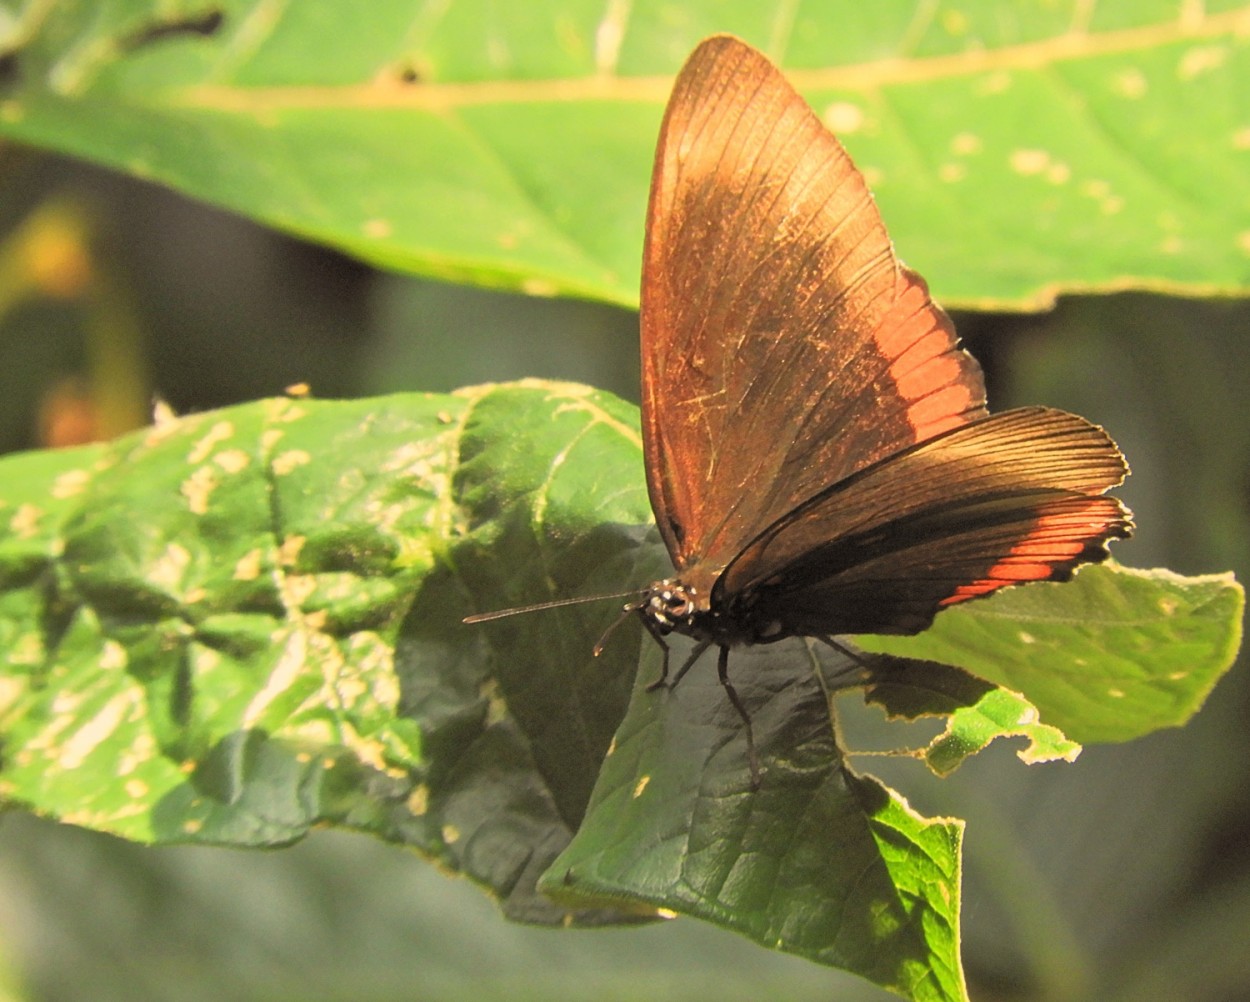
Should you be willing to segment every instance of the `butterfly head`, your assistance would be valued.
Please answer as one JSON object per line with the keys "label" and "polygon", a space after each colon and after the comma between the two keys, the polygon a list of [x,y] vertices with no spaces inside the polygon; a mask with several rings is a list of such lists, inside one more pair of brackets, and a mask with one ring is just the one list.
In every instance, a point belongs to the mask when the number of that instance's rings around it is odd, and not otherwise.
{"label": "butterfly head", "polygon": [[694,588],[671,579],[654,582],[646,591],[639,602],[634,606],[656,631],[661,635],[677,632],[687,635],[696,635],[699,631],[698,617],[706,610],[701,607],[698,595]]}

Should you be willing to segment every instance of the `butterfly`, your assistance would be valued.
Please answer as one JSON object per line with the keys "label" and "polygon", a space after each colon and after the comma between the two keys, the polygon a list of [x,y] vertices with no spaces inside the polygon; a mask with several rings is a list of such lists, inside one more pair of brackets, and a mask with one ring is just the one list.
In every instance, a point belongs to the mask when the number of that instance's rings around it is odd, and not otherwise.
{"label": "butterfly", "polygon": [[764,55],[730,35],[702,41],[679,73],[661,125],[648,209],[641,295],[642,425],[646,477],[651,505],[676,574],[647,588],[627,606],[665,650],[662,684],[669,677],[667,636],[676,632],[695,641],[671,685],[710,647],[717,647],[719,680],[746,726],[753,776],[758,775],[749,717],[728,676],[728,653],[735,647],[810,636],[840,647],[839,634],[918,634],[944,609],[1024,582],[1067,579],[1078,565],[1106,558],[1108,541],[1131,534],[1130,513],[1107,492],[1128,473],[1124,458],[1104,430],[1073,414],[1043,406],[988,413],[982,372],[917,274],[899,263],[867,185],[841,145]]}

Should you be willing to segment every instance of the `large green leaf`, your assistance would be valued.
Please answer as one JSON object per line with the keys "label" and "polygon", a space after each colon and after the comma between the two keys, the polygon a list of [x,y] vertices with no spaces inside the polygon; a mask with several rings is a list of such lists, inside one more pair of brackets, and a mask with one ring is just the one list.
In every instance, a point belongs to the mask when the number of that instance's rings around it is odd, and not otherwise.
{"label": "large green leaf", "polygon": [[375,0],[365,15],[349,0],[276,5],[260,0],[33,1],[0,19],[5,71],[0,92],[0,134],[109,165],[390,267],[470,282],[635,303],[643,209],[660,112],[677,66],[703,36],[733,31],[776,57],[867,172],[903,256],[929,278],[938,298],[955,305],[1038,305],[1064,289],[1165,288],[1201,293],[1246,289],[1250,205],[1244,194],[1248,166],[1246,5],[1238,2],[1099,4],[914,3],[776,5],[536,2],[516,8],[486,0],[421,5],[407,0]]}
{"label": "large green leaf", "polygon": [[[199,841],[244,846],[289,843],[320,823],[359,829],[414,848],[487,886],[512,917],[539,922],[605,922],[679,912],[702,916],[776,947],[856,971],[915,998],[958,998],[959,824],[919,818],[899,795],[850,770],[838,745],[829,695],[867,664],[872,697],[903,716],[945,714],[951,726],[928,756],[943,771],[995,736],[1027,736],[1032,759],[1075,754],[1024,699],[937,664],[834,653],[796,641],[733,653],[728,671],[748,708],[763,769],[754,790],[745,730],[707,660],[672,691],[648,692],[660,655],[630,616],[594,657],[595,644],[620,617],[620,601],[589,602],[466,627],[467,612],[635,588],[664,574],[667,559],[650,526],[635,408],[586,387],[530,381],[435,396],[410,395],[351,402],[277,399],[171,420],[111,444],[0,461],[0,631],[5,667],[0,686],[0,796],[39,813],[146,842]],[[1095,643],[1072,639],[1070,658],[1091,683],[1073,722],[1136,733],[1183,720],[1232,661],[1241,596],[1234,582],[1090,567],[1070,586],[1027,588],[976,603],[976,630],[944,612],[937,636],[969,635],[966,647],[934,647],[929,655],[1007,679],[1051,717],[1053,677],[1066,650],[1051,636],[1045,664],[1034,661],[1039,620],[1118,629]],[[1130,685],[1171,693],[1176,712],[1166,722]],[[1129,695],[1107,692],[1114,676]]]}

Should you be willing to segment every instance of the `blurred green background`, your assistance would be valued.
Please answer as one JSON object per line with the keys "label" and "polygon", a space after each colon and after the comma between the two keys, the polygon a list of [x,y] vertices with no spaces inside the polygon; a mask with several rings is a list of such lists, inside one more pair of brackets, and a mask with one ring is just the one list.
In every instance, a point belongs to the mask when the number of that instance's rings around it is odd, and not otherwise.
{"label": "blurred green background", "polygon": [[[0,941],[17,983],[12,998],[73,999],[730,998],[885,999],[882,991],[688,920],[641,929],[563,932],[511,926],[465,881],[447,878],[408,852],[358,836],[323,831],[291,850],[257,853],[177,847],[147,848],[10,812],[0,819]],[[318,396],[361,396],[396,390],[443,390],[478,381],[530,376],[576,379],[637,399],[637,315],[616,308],[493,293],[388,275],[148,185],[54,157],[6,151],[0,216],[8,250],[29,238],[32,214],[58,206],[59,234],[105,271],[137,353],[124,362],[179,413],[277,393],[306,380]],[[974,999],[1078,998],[1092,983],[1118,984],[1117,998],[1233,1000],[1250,993],[1250,961],[1240,948],[1250,930],[1250,788],[1246,673],[1235,668],[1189,727],[1122,746],[1088,747],[1074,765],[1023,766],[1008,748],[992,748],[947,781],[934,780],[913,763],[872,759],[863,766],[907,794],[919,810],[968,819],[965,954]],[[1116,549],[1122,562],[1194,573],[1250,567],[1250,422],[1245,404],[1250,357],[1247,304],[1126,295],[1066,298],[1048,315],[957,315],[967,342],[988,369],[992,407],[1039,401],[1074,409],[1111,429],[1135,468],[1123,494],[1138,516],[1138,537]],[[58,386],[89,376],[100,305],[31,286],[5,312],[0,431],[7,450],[37,446]]]}
{"label": "blurred green background", "polygon": [[[115,434],[146,419],[154,394],[180,413],[273,395],[303,381],[320,397],[358,397],[399,390],[436,390],[525,376],[580,380],[637,400],[637,316],[617,307],[515,296],[387,274],[151,185],[51,155],[6,146],[0,150],[0,447],[8,451]],[[9,811],[0,822],[0,999],[80,1000],[615,999],[885,999],[881,990],[689,920],[624,930],[558,931],[509,926],[483,894],[402,850],[359,836],[323,831],[290,849],[270,852],[139,846]],[[862,762],[926,813],[967,819],[963,951],[974,1000],[1160,999],[1234,1002],[1250,992],[1250,692],[1243,664],[1228,675],[1190,726],[1122,746],[1087,747],[1076,763],[1025,767],[1008,747],[992,747],[946,781],[935,780],[915,763],[876,758]],[[1138,536],[1115,550],[1122,563],[1194,573],[1250,570],[1250,307],[1247,302],[1125,294],[1064,297],[1049,314],[957,314],[957,326],[986,369],[992,408],[1039,402],[1066,407],[1108,427],[1135,471],[1121,494],[1137,514]],[[1232,210],[1244,211],[1249,183],[1219,188]],[[1137,238],[1125,215],[1105,225]]]}

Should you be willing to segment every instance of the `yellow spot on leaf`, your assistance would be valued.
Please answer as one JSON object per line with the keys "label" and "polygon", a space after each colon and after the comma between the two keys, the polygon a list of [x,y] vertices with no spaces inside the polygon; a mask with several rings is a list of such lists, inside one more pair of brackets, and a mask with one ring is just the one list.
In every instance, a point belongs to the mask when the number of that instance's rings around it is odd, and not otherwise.
{"label": "yellow spot on leaf", "polygon": [[1177,69],[1178,78],[1183,81],[1191,80],[1200,75],[1219,68],[1224,65],[1227,57],[1227,51],[1223,46],[1211,45],[1189,49],[1182,57]]}
{"label": "yellow spot on leaf", "polygon": [[203,515],[208,511],[210,497],[218,482],[217,473],[211,466],[202,466],[193,472],[180,486],[180,492],[187,501],[189,510],[194,514]]}
{"label": "yellow spot on leaf", "polygon": [[191,561],[191,554],[187,548],[177,543],[171,543],[165,549],[151,564],[147,576],[149,581],[171,591],[175,590],[181,585]]}
{"label": "yellow spot on leaf", "polygon": [[1057,162],[1048,166],[1045,172],[1046,180],[1053,184],[1062,184],[1067,182],[1071,176],[1071,168],[1065,163]]}
{"label": "yellow spot on leaf", "polygon": [[28,502],[19,506],[15,511],[9,522],[10,531],[20,538],[30,538],[36,534],[39,519],[42,513],[40,509]]}
{"label": "yellow spot on leaf", "polygon": [[1135,69],[1130,69],[1121,72],[1113,79],[1112,86],[1114,91],[1124,97],[1135,100],[1144,96],[1148,90],[1148,82],[1142,71]]}
{"label": "yellow spot on leaf", "polygon": [[51,493],[54,498],[63,499],[75,496],[82,493],[90,482],[90,473],[85,470],[71,470],[63,473],[54,480],[51,489]]}
{"label": "yellow spot on leaf", "polygon": [[952,153],[961,156],[966,156],[980,153],[982,149],[982,141],[977,135],[963,131],[952,138],[950,146]]}
{"label": "yellow spot on leaf", "polygon": [[825,108],[822,118],[825,125],[836,134],[853,134],[859,131],[863,126],[865,117],[862,108],[852,102],[833,102]]}
{"label": "yellow spot on leaf", "polygon": [[302,535],[292,535],[284,538],[279,548],[278,558],[281,565],[289,567],[295,564],[302,549],[306,542],[306,538]]}
{"label": "yellow spot on leaf", "polygon": [[461,834],[458,828],[452,824],[443,825],[442,832],[442,836],[445,843],[449,845],[453,845],[460,839]]}
{"label": "yellow spot on leaf", "polygon": [[1018,173],[1026,176],[1040,174],[1050,165],[1050,156],[1046,151],[1035,149],[1021,149],[1015,151],[1010,155],[1009,162],[1012,169]]}
{"label": "yellow spot on leaf", "polygon": [[245,469],[250,463],[250,456],[244,451],[240,449],[232,449],[223,451],[214,457],[214,461],[224,470],[229,473],[238,473]]}
{"label": "yellow spot on leaf", "polygon": [[234,580],[243,581],[252,581],[260,576],[262,556],[260,549],[254,548],[247,553],[237,561],[233,576]]}
{"label": "yellow spot on leaf", "polygon": [[421,784],[414,788],[407,800],[407,807],[411,814],[419,817],[425,815],[428,810],[429,800],[429,788],[425,784]]}
{"label": "yellow spot on leaf", "polygon": [[648,775],[643,775],[635,786],[632,796],[636,799],[641,796],[649,784],[651,777]]}
{"label": "yellow spot on leaf", "polygon": [[82,726],[68,738],[57,757],[57,763],[61,769],[69,771],[80,767],[91,753],[113,735],[135,705],[135,690],[127,690],[110,699]]}
{"label": "yellow spot on leaf", "polygon": [[123,670],[129,663],[128,655],[125,648],[115,640],[109,640],[104,643],[99,660],[99,667],[104,670]]}
{"label": "yellow spot on leaf", "polygon": [[375,239],[382,239],[389,238],[393,233],[393,224],[388,220],[379,218],[375,218],[366,221],[363,225],[362,229],[366,236]]}
{"label": "yellow spot on leaf", "polygon": [[187,462],[192,465],[204,462],[211,454],[217,445],[233,436],[236,431],[232,422],[223,420],[215,423],[209,430],[193,447],[187,458]]}
{"label": "yellow spot on leaf", "polygon": [[275,474],[281,476],[286,475],[294,470],[311,462],[312,458],[306,450],[289,450],[277,456],[273,459],[273,467]]}
{"label": "yellow spot on leaf", "polygon": [[559,290],[558,285],[550,280],[534,277],[523,280],[520,287],[524,293],[537,297],[550,298],[556,296]]}

